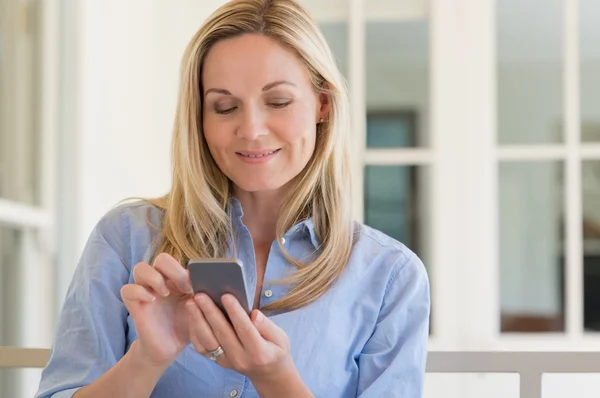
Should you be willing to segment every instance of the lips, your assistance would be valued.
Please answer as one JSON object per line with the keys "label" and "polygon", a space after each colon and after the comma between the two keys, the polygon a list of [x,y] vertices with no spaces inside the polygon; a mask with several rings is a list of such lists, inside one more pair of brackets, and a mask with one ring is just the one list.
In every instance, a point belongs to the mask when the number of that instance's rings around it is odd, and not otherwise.
{"label": "lips", "polygon": [[250,158],[260,158],[268,156],[273,154],[279,151],[281,149],[274,149],[276,150],[256,151],[251,151],[237,152],[235,153],[243,157]]}

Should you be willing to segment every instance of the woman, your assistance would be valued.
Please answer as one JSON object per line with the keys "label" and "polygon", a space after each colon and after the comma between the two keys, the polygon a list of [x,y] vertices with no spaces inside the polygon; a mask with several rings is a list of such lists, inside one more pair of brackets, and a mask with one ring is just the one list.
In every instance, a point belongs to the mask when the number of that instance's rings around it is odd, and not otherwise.
{"label": "woman", "polygon": [[[183,57],[180,94],[173,139],[173,186],[164,198],[120,206],[107,214],[98,224],[87,243],[62,310],[51,358],[43,373],[38,397],[333,397],[421,397],[428,334],[429,294],[427,275],[419,259],[403,245],[378,231],[351,221],[348,99],[343,81],[324,38],[302,8],[291,0],[241,0],[230,2],[216,11],[193,37]],[[206,295],[193,296],[186,265],[190,258],[239,257],[255,301],[250,318],[232,295],[221,298],[231,323]]]}

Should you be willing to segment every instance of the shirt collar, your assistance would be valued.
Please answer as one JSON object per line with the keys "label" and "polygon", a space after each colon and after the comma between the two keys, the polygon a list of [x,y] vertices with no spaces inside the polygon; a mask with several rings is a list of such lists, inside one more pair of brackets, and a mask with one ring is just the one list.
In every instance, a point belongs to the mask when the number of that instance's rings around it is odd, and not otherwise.
{"label": "shirt collar", "polygon": [[[314,223],[312,218],[308,218],[294,225],[284,234],[284,239],[294,234],[299,231],[303,231],[309,238],[315,249],[320,249],[320,244],[315,231]],[[232,196],[229,201],[230,216],[232,217],[232,221],[238,226],[243,225],[242,219],[244,215],[244,212],[240,202]]]}

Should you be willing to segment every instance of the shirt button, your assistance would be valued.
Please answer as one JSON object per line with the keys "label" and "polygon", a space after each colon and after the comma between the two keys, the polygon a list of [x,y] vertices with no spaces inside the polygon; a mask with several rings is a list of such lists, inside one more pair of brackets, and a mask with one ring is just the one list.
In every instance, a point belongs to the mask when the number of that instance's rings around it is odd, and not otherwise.
{"label": "shirt button", "polygon": [[238,395],[238,391],[234,389],[234,390],[231,391],[229,395],[231,398],[232,396],[232,398],[237,396]]}
{"label": "shirt button", "polygon": [[281,239],[281,243],[282,245],[285,244],[286,240],[286,239],[282,237]]}
{"label": "shirt button", "polygon": [[266,290],[264,294],[265,294],[266,297],[270,298],[272,295],[273,294],[271,290]]}

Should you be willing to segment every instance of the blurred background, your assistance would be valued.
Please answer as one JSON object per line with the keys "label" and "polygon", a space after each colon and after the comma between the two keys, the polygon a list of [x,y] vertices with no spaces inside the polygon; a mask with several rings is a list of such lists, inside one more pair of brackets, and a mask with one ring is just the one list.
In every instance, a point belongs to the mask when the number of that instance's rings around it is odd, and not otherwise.
{"label": "blurred background", "polygon": [[[427,267],[432,287],[431,350],[600,351],[600,42],[600,0],[302,0],[325,35],[348,82],[352,99],[356,218],[400,240],[420,255]],[[100,217],[125,196],[162,196],[170,187],[170,138],[177,96],[179,62],[187,42],[210,13],[224,0],[0,0],[0,346],[50,347],[55,320],[87,236]],[[427,374],[426,397],[518,397],[518,375],[443,375]],[[600,388],[599,376],[546,376],[545,397],[581,397]],[[0,371],[0,397],[33,396],[39,379],[39,370]]]}

